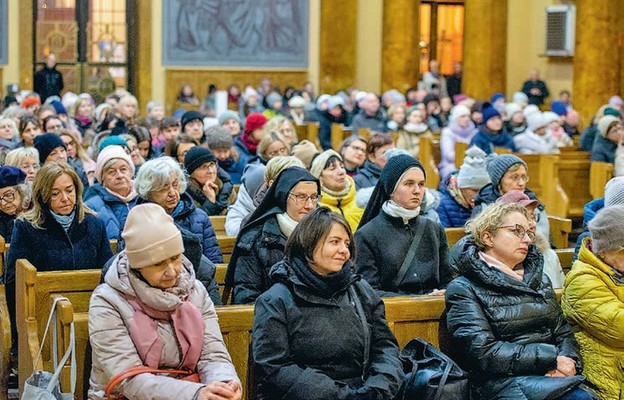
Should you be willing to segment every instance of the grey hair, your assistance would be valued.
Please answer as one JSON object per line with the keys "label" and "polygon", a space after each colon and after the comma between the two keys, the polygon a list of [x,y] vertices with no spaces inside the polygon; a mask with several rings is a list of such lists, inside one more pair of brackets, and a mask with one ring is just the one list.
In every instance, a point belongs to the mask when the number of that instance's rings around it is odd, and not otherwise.
{"label": "grey hair", "polygon": [[19,193],[20,197],[21,197],[20,206],[22,210],[26,210],[26,209],[30,203],[32,195],[32,188],[29,184],[25,183],[22,183],[15,186],[16,191]]}
{"label": "grey hair", "polygon": [[146,162],[140,168],[135,180],[135,189],[139,196],[145,199],[150,199],[150,193],[162,190],[169,184],[171,174],[174,174],[178,181],[178,190],[181,195],[187,188],[187,183],[185,175],[178,162],[172,158],[167,156],[163,156]]}
{"label": "grey hair", "polygon": [[148,102],[146,108],[148,113],[152,111],[154,107],[163,107],[163,105],[161,101],[155,100],[151,100],[153,101]]}
{"label": "grey hair", "polygon": [[28,157],[33,157],[39,164],[39,154],[37,149],[33,147],[23,147],[12,150],[6,155],[5,164],[6,165],[17,167],[22,163],[22,161]]}

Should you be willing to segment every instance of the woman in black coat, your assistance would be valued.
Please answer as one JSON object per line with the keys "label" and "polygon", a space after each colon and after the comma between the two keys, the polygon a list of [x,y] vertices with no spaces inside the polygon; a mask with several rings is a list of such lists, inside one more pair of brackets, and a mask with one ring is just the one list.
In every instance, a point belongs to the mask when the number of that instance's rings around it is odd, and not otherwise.
{"label": "woman in black coat", "polygon": [[364,277],[380,296],[396,296],[405,294],[418,295],[430,294],[443,295],[445,286],[452,278],[448,258],[448,246],[444,228],[439,224],[419,214],[425,191],[425,173],[422,164],[412,156],[400,155],[391,158],[383,169],[355,236],[357,252],[355,271]]}
{"label": "woman in black coat", "polygon": [[274,264],[283,259],[286,241],[297,224],[306,214],[316,207],[320,197],[320,182],[306,170],[296,167],[291,167],[282,171],[268,190],[264,198],[243,227],[239,233],[228,268],[226,278],[226,290],[223,303],[227,303],[230,288],[233,288],[233,304],[239,304],[253,303],[258,296],[270,288],[269,271]]}
{"label": "woman in black coat", "polygon": [[451,347],[457,351],[456,360],[472,374],[473,399],[591,399],[587,393],[577,387],[581,382],[582,360],[571,328],[565,319],[548,277],[542,273],[543,258],[532,242],[533,237],[524,207],[514,203],[496,203],[485,208],[479,216],[467,224],[473,238],[467,241],[457,265],[460,276],[449,284],[446,292],[447,324],[451,337]]}
{"label": "woman in black coat", "polygon": [[393,399],[401,385],[403,374],[396,341],[386,322],[383,302],[366,282],[351,272],[350,263],[354,248],[350,228],[344,218],[324,207],[320,207],[307,215],[294,230],[287,244],[284,260],[272,267],[271,274],[274,285],[258,298],[255,307],[252,352],[258,370],[259,399],[305,399],[310,400],[341,399]]}

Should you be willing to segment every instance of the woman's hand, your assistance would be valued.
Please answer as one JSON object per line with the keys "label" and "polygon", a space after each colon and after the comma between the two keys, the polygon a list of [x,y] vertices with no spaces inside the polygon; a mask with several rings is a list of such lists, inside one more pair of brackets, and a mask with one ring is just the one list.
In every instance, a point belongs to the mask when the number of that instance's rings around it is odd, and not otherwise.
{"label": "woman's hand", "polygon": [[565,377],[567,376],[557,370],[550,370],[544,375],[547,377]]}
{"label": "woman's hand", "polygon": [[242,392],[239,382],[234,381],[227,382],[213,381],[200,390],[197,396],[197,400],[240,400]]}
{"label": "woman's hand", "polygon": [[572,376],[576,375],[576,362],[572,359],[568,357],[564,356],[557,356],[557,370],[566,376]]}
{"label": "woman's hand", "polygon": [[433,291],[428,294],[428,295],[437,296],[441,296],[445,295],[446,289],[434,289]]}
{"label": "woman's hand", "polygon": [[212,202],[214,203],[216,200],[216,196],[218,189],[218,187],[215,182],[209,181],[207,181],[204,185],[202,189],[203,194]]}

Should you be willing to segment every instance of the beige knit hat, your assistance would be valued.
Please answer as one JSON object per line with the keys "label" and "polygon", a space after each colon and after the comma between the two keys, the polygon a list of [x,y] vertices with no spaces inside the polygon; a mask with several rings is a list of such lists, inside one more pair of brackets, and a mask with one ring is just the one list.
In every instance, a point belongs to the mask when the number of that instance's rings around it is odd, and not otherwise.
{"label": "beige knit hat", "polygon": [[310,173],[317,178],[319,178],[323,171],[327,162],[330,158],[334,156],[338,158],[342,161],[342,156],[334,150],[328,149],[317,156],[313,159],[310,168]]}
{"label": "beige knit hat", "polygon": [[171,216],[167,214],[161,206],[149,203],[138,205],[131,210],[130,209],[122,235],[126,245],[125,249],[129,262],[130,268],[137,269],[156,264],[162,261],[180,254],[184,252],[184,248],[181,233],[175,225]]}

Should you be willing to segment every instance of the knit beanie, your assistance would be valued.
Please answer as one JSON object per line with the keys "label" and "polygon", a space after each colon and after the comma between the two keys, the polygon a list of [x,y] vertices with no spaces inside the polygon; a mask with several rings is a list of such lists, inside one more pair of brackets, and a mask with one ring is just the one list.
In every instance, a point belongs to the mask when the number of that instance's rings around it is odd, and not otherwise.
{"label": "knit beanie", "polygon": [[218,125],[222,125],[226,122],[232,119],[236,121],[240,124],[241,121],[239,116],[236,112],[229,110],[227,110],[218,115]]}
{"label": "knit beanie", "polygon": [[605,190],[604,197],[605,207],[607,207],[620,204],[624,205],[624,175],[619,177],[615,177],[609,180],[605,186]]}
{"label": "knit beanie", "polygon": [[129,212],[122,235],[125,242],[125,248],[130,268],[137,269],[153,265],[180,254],[184,252],[182,237],[171,216],[167,214],[161,206],[151,203],[134,206]]}
{"label": "knit beanie", "polygon": [[486,166],[487,171],[490,177],[492,185],[496,188],[499,186],[500,182],[507,171],[513,166],[517,164],[521,164],[528,169],[526,163],[520,158],[512,154],[503,154],[488,158]]}
{"label": "knit beanie", "polygon": [[598,254],[614,250],[621,250],[624,245],[624,224],[620,221],[624,220],[624,205],[613,205],[600,210],[592,220],[588,224],[594,254]]}
{"label": "knit beanie", "polygon": [[233,144],[233,140],[232,136],[228,130],[220,126],[210,127],[206,132],[206,144],[210,150],[228,150],[232,148]]}
{"label": "knit beanie", "polygon": [[131,158],[121,146],[115,145],[109,145],[99,152],[96,163],[95,168],[95,177],[98,182],[102,183],[103,181],[104,167],[110,160],[114,159],[118,159],[122,160],[126,162],[131,171],[131,175],[134,176],[135,168]]}
{"label": "knit beanie", "polygon": [[505,105],[505,109],[506,119],[509,120],[511,119],[513,115],[519,112],[522,112],[522,108],[519,104],[515,103],[508,103]]}
{"label": "knit beanie", "polygon": [[556,113],[552,111],[545,111],[543,114],[543,119],[546,125],[547,125],[553,122],[559,122],[560,120],[560,116]]}
{"label": "knit beanie", "polygon": [[26,174],[20,169],[16,167],[10,166],[0,166],[0,188],[4,188],[8,187],[15,186],[24,182],[26,178]]}
{"label": "knit beanie", "polygon": [[533,104],[529,104],[524,108],[523,112],[526,118],[527,117],[533,113],[540,112],[540,110],[537,106]]}
{"label": "knit beanie", "polygon": [[512,96],[512,102],[518,104],[522,107],[526,107],[528,103],[528,97],[525,93],[521,92],[515,92]]}
{"label": "knit beanie", "polygon": [[195,170],[203,165],[203,164],[211,162],[216,162],[216,158],[213,153],[209,150],[203,147],[199,146],[195,146],[190,149],[186,154],[184,158],[184,165],[188,174],[192,174]]}
{"label": "knit beanie", "polygon": [[337,106],[344,106],[344,100],[341,96],[335,95],[333,96],[331,96],[328,100],[328,108],[326,109],[330,110]]}
{"label": "knit beanie", "polygon": [[331,96],[327,94],[321,94],[317,99],[316,104],[316,108],[319,110],[321,110],[323,106],[323,104],[326,104],[329,100]]}
{"label": "knit beanie", "polygon": [[109,136],[103,139],[100,143],[98,147],[98,151],[101,151],[107,147],[112,146],[128,146],[127,142],[121,137],[117,135],[115,136]]}
{"label": "knit beanie", "polygon": [[617,108],[621,107],[623,103],[623,101],[621,97],[617,95],[613,95],[609,100],[608,105],[612,107]]}
{"label": "knit beanie", "polygon": [[499,92],[500,93],[495,93],[491,96],[490,103],[493,104],[499,100],[502,99],[504,100],[505,99],[505,95],[504,94]]}
{"label": "knit beanie", "polygon": [[451,109],[450,114],[449,120],[453,123],[456,122],[459,117],[466,116],[470,116],[470,109],[467,107],[463,105],[456,105]]}
{"label": "knit beanie", "polygon": [[242,95],[243,99],[246,101],[251,97],[253,97],[258,98],[259,96],[258,92],[254,89],[248,85]]}
{"label": "knit beanie", "polygon": [[338,158],[342,161],[341,155],[334,150],[330,149],[321,153],[312,160],[310,168],[310,172],[315,178],[320,178],[321,174],[324,169],[327,162],[333,155]]}
{"label": "knit beanie", "polygon": [[55,111],[57,115],[67,115],[67,112],[65,106],[59,101],[52,101],[51,104],[55,110]]}
{"label": "knit beanie", "polygon": [[607,107],[604,111],[603,116],[616,116],[614,117],[620,118],[622,117],[621,113],[616,109],[611,107]]}
{"label": "knit beanie", "polygon": [[40,163],[44,164],[46,159],[53,150],[59,147],[67,148],[65,144],[61,138],[57,135],[53,133],[46,133],[35,137],[34,142],[34,147],[38,150],[39,154]]}
{"label": "knit beanie", "polygon": [[288,106],[291,108],[303,108],[305,105],[305,100],[300,96],[296,95],[292,97],[291,97],[288,102]]}
{"label": "knit beanie", "polygon": [[245,127],[244,134],[247,135],[254,131],[262,128],[266,124],[268,120],[266,116],[261,113],[251,113],[247,118],[245,123]]}
{"label": "knit beanie", "polygon": [[486,160],[485,162],[486,153],[477,146],[473,146],[466,150],[464,161],[459,170],[457,177],[457,184],[460,189],[469,188],[480,189],[489,183],[490,183],[490,177],[486,169]]}
{"label": "knit beanie", "polygon": [[313,159],[319,152],[319,151],[315,144],[307,140],[303,140],[293,146],[291,150],[291,155],[296,157],[302,161],[308,170],[310,167]]}
{"label": "knit beanie", "polygon": [[34,105],[39,105],[42,103],[41,102],[38,96],[28,96],[22,101],[21,106],[23,108],[27,108]]}
{"label": "knit beanie", "polygon": [[598,130],[600,134],[604,137],[605,137],[609,128],[614,122],[618,122],[619,118],[616,117],[611,115],[608,115],[601,118],[598,123]]}
{"label": "knit beanie", "polygon": [[563,102],[559,101],[553,101],[551,104],[551,111],[555,113],[560,116],[564,116],[567,115],[567,108],[565,104]]}
{"label": "knit beanie", "polygon": [[267,105],[272,109],[275,102],[282,101],[282,96],[277,93],[273,92],[266,97]]}
{"label": "knit beanie", "polygon": [[532,205],[536,207],[539,205],[539,201],[535,199],[531,199],[524,191],[518,190],[510,190],[496,200],[496,203],[513,203],[521,205],[522,207],[526,207]]}
{"label": "knit beanie", "polygon": [[500,117],[500,113],[493,107],[489,106],[491,107],[484,108],[482,112],[483,114],[483,124],[486,124],[488,120],[494,117]]}
{"label": "knit beanie", "polygon": [[181,120],[181,131],[184,132],[184,129],[187,124],[191,122],[196,120],[203,121],[203,117],[201,113],[197,111],[187,111],[182,115]]}
{"label": "knit beanie", "polygon": [[528,129],[533,132],[547,125],[544,118],[542,113],[540,112],[530,113],[527,117],[526,115],[527,127]]}
{"label": "knit beanie", "polygon": [[394,147],[387,150],[384,154],[384,159],[385,157],[387,161],[388,160],[393,157],[400,155],[406,155],[410,156],[414,156],[406,150]]}

